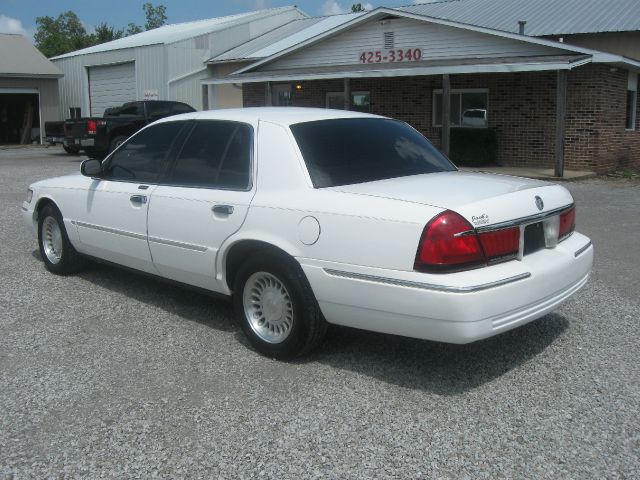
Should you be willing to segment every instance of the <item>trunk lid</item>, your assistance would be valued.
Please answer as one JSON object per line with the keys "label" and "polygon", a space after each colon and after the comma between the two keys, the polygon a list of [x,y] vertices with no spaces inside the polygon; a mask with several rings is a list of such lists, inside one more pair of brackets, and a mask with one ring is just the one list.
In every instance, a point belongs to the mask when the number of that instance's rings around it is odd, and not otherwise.
{"label": "trunk lid", "polygon": [[[409,176],[359,184],[330,187],[331,190],[353,194],[392,199],[407,202],[408,209],[411,203],[427,205],[455,211],[463,216],[476,227],[487,226],[547,212],[567,206],[573,202],[571,195],[564,187],[546,182],[505,175],[455,171]],[[542,200],[542,208],[536,198]]]}

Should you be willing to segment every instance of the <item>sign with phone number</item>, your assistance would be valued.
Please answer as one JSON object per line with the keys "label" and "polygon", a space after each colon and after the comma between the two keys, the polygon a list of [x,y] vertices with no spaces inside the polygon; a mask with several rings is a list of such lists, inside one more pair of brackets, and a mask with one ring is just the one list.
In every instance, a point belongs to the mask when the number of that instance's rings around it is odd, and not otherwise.
{"label": "sign with phone number", "polygon": [[408,48],[406,49],[378,50],[361,52],[359,56],[359,63],[364,64],[385,63],[409,62],[422,60],[422,49],[418,48]]}

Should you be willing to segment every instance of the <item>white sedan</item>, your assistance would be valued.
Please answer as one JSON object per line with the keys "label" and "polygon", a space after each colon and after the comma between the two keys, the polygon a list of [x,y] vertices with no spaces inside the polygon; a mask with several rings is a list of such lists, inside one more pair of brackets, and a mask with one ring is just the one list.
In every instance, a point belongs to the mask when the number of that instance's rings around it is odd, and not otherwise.
{"label": "white sedan", "polygon": [[236,319],[256,350],[274,358],[287,358],[310,350],[320,342],[328,323],[443,342],[465,343],[489,337],[532,321],[552,311],[587,282],[595,253],[589,239],[575,230],[575,209],[572,195],[560,185],[508,176],[461,172],[414,129],[401,121],[360,113],[319,109],[259,108],[194,113],[166,118],[139,131],[104,160],[86,160],[78,173],[31,184],[22,207],[25,223],[37,236],[44,264],[54,274],[74,273],[89,257],[232,297]]}

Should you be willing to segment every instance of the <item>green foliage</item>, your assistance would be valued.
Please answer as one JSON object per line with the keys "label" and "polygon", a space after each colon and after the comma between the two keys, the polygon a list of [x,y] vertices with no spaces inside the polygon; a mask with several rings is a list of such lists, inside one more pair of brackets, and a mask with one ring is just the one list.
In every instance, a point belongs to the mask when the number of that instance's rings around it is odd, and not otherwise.
{"label": "green foliage", "polygon": [[143,9],[145,12],[146,19],[145,28],[147,30],[155,29],[165,24],[167,19],[166,12],[166,6],[162,5],[155,6],[148,2],[143,4]]}
{"label": "green foliage", "polygon": [[354,13],[360,12],[364,12],[365,10],[364,5],[363,7],[362,3],[356,3],[351,6],[351,11]]}
{"label": "green foliage", "polygon": [[[48,58],[117,39],[142,32],[144,28],[134,23],[129,23],[125,29],[118,29],[104,22],[97,25],[93,33],[88,33],[77,15],[72,11],[68,11],[61,14],[56,18],[50,16],[36,17],[36,24],[37,28],[34,37],[36,47]],[[145,29],[150,30],[165,25],[167,19],[165,6],[161,4],[156,6],[148,2],[143,5],[146,18]]]}
{"label": "green foliage", "polygon": [[92,36],[92,44],[94,45],[103,43],[115,40],[124,37],[124,30],[118,30],[104,22],[97,25],[94,32],[91,36]]}
{"label": "green foliage", "polygon": [[49,16],[37,17],[36,20],[37,29],[34,38],[36,47],[47,57],[51,57],[87,47],[91,45],[91,37],[87,32],[77,15],[73,11],[68,11],[61,14],[55,19]]}
{"label": "green foliage", "polygon": [[450,133],[450,159],[455,163],[459,165],[470,166],[483,166],[495,164],[497,149],[497,138],[495,130],[486,128],[451,128]]}

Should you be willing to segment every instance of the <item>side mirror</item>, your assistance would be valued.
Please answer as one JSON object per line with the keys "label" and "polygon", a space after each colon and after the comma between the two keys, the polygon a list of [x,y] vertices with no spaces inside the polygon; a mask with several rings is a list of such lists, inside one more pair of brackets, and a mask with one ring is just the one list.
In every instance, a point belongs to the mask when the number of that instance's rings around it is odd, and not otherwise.
{"label": "side mirror", "polygon": [[102,165],[100,160],[94,159],[87,159],[82,162],[80,169],[82,175],[90,177],[97,177],[101,176],[102,172]]}

